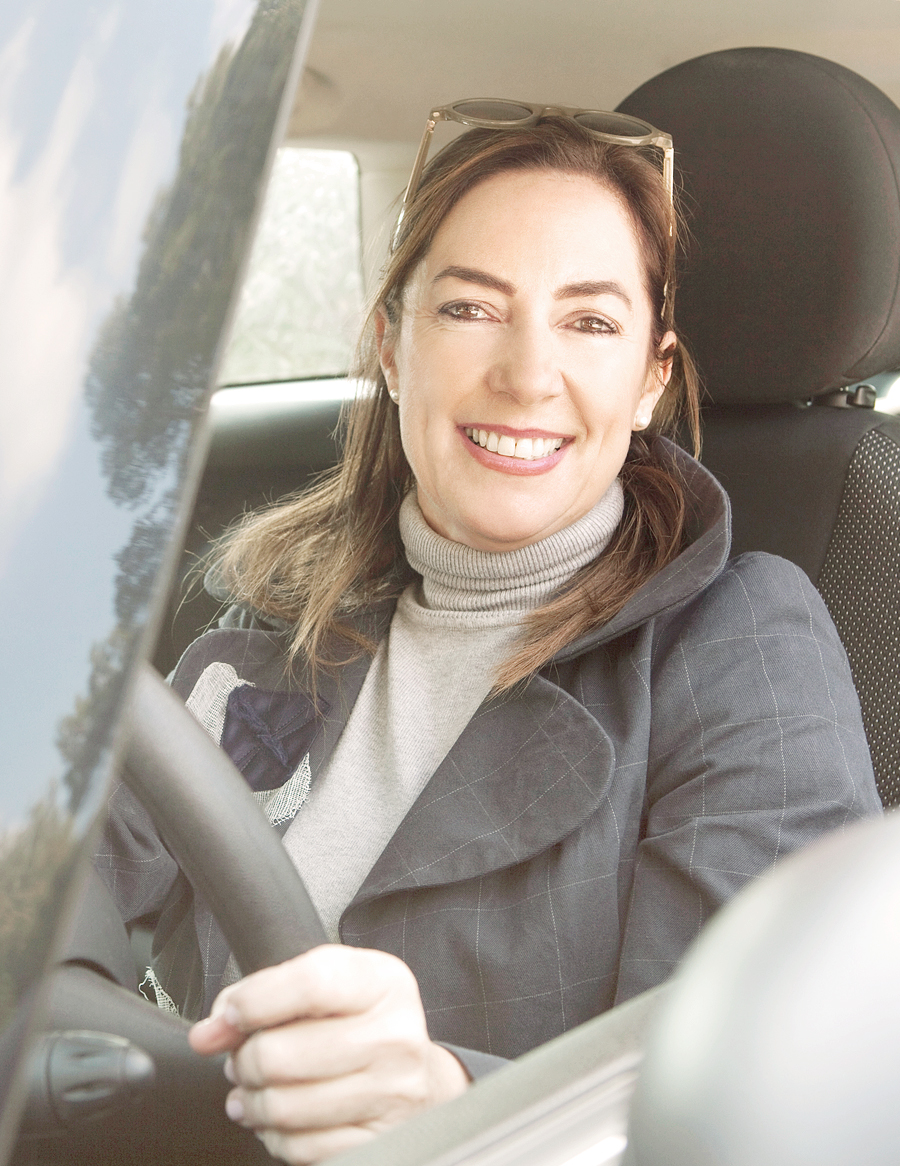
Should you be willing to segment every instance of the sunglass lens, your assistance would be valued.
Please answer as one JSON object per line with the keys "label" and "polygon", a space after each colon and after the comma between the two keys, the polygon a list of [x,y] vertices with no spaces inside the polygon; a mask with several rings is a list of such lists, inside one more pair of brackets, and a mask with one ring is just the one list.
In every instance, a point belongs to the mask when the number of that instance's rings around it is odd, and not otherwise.
{"label": "sunglass lens", "polygon": [[526,120],[532,116],[532,109],[515,103],[501,100],[471,100],[454,103],[453,111],[462,117],[487,121],[515,123],[521,121]]}
{"label": "sunglass lens", "polygon": [[645,137],[651,129],[647,124],[637,119],[624,115],[612,112],[598,111],[584,111],[574,115],[574,120],[588,130],[624,137]]}

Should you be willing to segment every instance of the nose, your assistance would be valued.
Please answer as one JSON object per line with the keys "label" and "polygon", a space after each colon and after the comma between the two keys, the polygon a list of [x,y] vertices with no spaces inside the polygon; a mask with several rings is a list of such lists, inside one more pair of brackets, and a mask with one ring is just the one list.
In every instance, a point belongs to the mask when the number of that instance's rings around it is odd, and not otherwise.
{"label": "nose", "polygon": [[489,386],[493,391],[510,397],[522,405],[532,405],[561,394],[564,388],[563,378],[555,354],[554,338],[549,328],[536,319],[521,318],[506,325],[499,337],[488,375]]}

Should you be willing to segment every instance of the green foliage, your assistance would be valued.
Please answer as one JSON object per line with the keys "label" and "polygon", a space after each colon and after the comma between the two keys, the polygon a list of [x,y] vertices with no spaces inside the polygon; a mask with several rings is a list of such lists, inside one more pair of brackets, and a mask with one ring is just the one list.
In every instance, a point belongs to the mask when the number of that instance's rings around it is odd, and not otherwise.
{"label": "green foliage", "polygon": [[108,639],[94,645],[91,651],[91,671],[87,693],[77,698],[74,711],[60,721],[57,732],[56,744],[68,766],[65,781],[69,794],[69,810],[74,813],[80,808],[98,763],[108,746],[107,736],[121,696],[121,680],[133,649],[133,638],[118,624]]}
{"label": "green foliage", "polygon": [[4,1028],[26,989],[38,979],[52,941],[63,893],[70,877],[76,850],[71,817],[56,801],[55,792],[33,805],[27,824],[0,835],[0,1031]]}
{"label": "green foliage", "polygon": [[92,430],[103,448],[102,460],[112,498],[131,507],[151,499],[164,472],[181,470],[191,424],[207,392],[221,334],[245,252],[275,121],[303,7],[299,0],[262,0],[239,49],[224,48],[208,73],[198,81],[189,101],[177,173],[169,189],[159,193],[144,230],[145,248],[132,298],[117,303],[101,330],[90,363],[85,393],[94,415]]}

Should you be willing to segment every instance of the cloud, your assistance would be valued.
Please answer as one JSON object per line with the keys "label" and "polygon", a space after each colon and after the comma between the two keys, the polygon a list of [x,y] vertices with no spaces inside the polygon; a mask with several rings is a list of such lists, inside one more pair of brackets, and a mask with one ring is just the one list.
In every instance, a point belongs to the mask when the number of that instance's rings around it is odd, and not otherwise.
{"label": "cloud", "polygon": [[142,97],[142,107],[126,153],[113,205],[111,227],[107,245],[106,260],[107,274],[119,285],[131,277],[137,257],[136,250],[148,212],[149,198],[158,190],[161,179],[170,168],[177,144],[175,128],[170,114],[166,111],[158,89],[152,89]]}
{"label": "cloud", "polygon": [[97,93],[92,63],[82,57],[73,68],[43,152],[17,183],[14,177],[20,146],[13,129],[12,110],[14,91],[29,64],[33,25],[25,23],[0,56],[0,268],[4,280],[0,291],[0,557],[37,499],[39,488],[62,448],[82,379],[86,325],[91,309],[89,285],[82,275],[67,269],[62,256],[61,239],[71,170],[78,141]]}
{"label": "cloud", "polygon": [[25,22],[0,54],[0,324],[0,564],[18,532],[38,504],[67,441],[82,395],[86,364],[98,323],[108,311],[115,295],[130,285],[139,255],[141,229],[162,181],[171,176],[178,131],[158,92],[144,92],[119,168],[111,173],[115,185],[103,201],[109,217],[80,267],[66,258],[64,242],[78,204],[74,177],[85,178],[79,155],[102,124],[102,93],[99,74],[106,55],[114,51],[119,8],[107,7],[70,70],[44,146],[25,173],[16,174],[24,143],[14,124],[14,98],[22,79],[41,65],[34,57],[34,24]]}

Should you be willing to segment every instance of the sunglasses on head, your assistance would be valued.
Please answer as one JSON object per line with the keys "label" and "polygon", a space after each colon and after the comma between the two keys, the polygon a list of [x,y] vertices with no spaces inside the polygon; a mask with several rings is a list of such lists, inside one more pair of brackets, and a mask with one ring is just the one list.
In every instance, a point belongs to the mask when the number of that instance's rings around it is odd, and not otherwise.
{"label": "sunglasses on head", "polygon": [[408,204],[418,189],[434,130],[439,121],[454,121],[473,128],[506,129],[528,129],[548,116],[560,116],[568,118],[601,140],[615,144],[639,147],[652,146],[659,148],[663,154],[663,179],[671,203],[673,199],[674,152],[671,136],[640,119],[621,113],[498,99],[468,99],[433,109],[430,113],[403,198],[399,215],[392,239],[391,249],[395,249]]}

